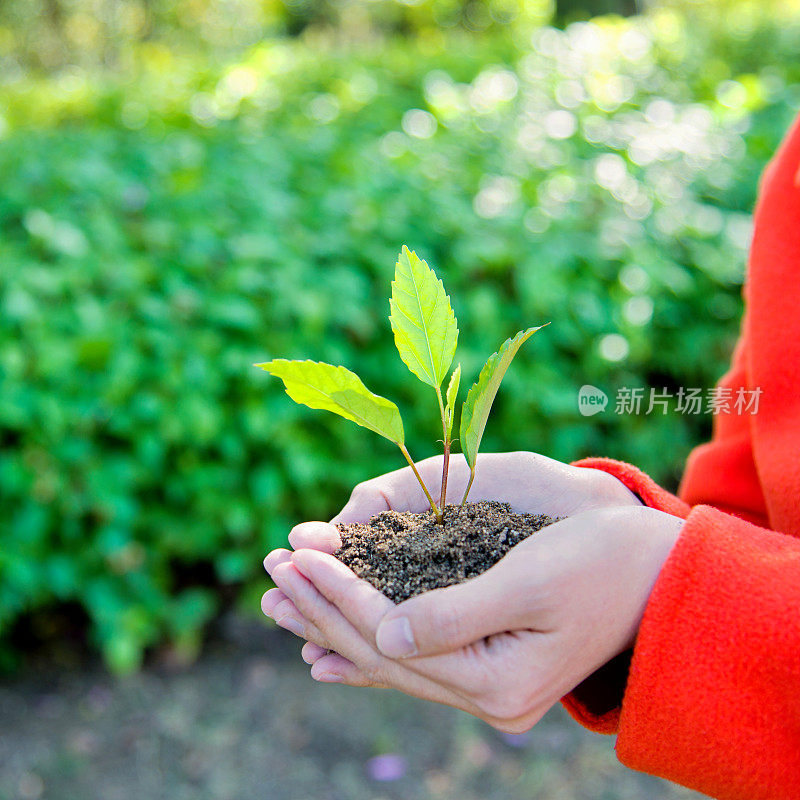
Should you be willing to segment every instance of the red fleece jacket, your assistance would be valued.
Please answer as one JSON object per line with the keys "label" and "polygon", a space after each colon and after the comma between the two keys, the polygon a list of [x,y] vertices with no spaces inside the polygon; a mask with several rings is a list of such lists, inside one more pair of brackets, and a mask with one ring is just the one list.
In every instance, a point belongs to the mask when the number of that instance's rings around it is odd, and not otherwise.
{"label": "red fleece jacket", "polygon": [[586,459],[578,465],[605,470],[618,477],[648,505],[682,517],[687,521],[652,591],[634,648],[621,707],[607,702],[613,670],[605,668],[563,700],[571,714],[595,731],[618,734],[617,755],[625,765],[659,775],[723,800],[787,800],[800,798],[800,313],[800,117],[765,173],[758,202],[745,296],[747,311],[732,366],[720,384],[734,391],[761,389],[758,412],[717,414],[713,439],[691,453],[678,499],[632,466],[605,459]]}

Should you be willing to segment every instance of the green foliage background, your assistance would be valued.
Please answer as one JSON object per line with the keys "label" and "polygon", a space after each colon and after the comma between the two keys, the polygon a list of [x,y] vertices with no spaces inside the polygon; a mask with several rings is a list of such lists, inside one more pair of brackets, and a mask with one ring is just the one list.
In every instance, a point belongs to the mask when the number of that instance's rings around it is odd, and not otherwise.
{"label": "green foliage background", "polygon": [[360,27],[327,18],[292,39],[286,19],[253,37],[197,46],[178,20],[162,37],[100,31],[107,58],[90,42],[73,58],[68,43],[48,49],[7,8],[0,29],[0,175],[0,634],[7,663],[27,633],[59,636],[54,610],[85,614],[93,639],[114,671],[135,669],[147,647],[166,642],[190,658],[207,623],[230,601],[254,608],[264,582],[260,560],[299,520],[332,516],[356,482],[401,465],[393,446],[334,417],[294,406],[276,382],[250,365],[273,357],[310,358],[344,364],[402,407],[412,454],[421,459],[436,452],[437,410],[394,353],[387,301],[396,253],[404,242],[428,259],[444,280],[462,328],[458,358],[470,383],[487,355],[517,329],[551,321],[518,358],[499,393],[483,449],[533,449],[563,460],[599,453],[633,461],[673,488],[690,447],[710,434],[710,417],[674,414],[578,416],[576,390],[587,382],[614,394],[620,387],[711,387],[724,369],[737,333],[744,264],[757,177],[800,105],[800,18],[791,4],[653,7],[644,16],[542,28],[539,12],[494,14],[489,25],[444,24],[430,4],[394,9],[391,25],[353,5]]}

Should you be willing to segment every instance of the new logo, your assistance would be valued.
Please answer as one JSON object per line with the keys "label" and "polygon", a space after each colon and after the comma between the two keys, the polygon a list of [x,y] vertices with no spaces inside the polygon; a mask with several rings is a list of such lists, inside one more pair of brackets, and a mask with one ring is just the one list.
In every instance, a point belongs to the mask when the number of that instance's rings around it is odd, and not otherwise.
{"label": "new logo", "polygon": [[580,414],[587,417],[592,416],[604,410],[608,403],[608,397],[603,391],[596,387],[588,384],[581,387],[578,394],[578,407]]}

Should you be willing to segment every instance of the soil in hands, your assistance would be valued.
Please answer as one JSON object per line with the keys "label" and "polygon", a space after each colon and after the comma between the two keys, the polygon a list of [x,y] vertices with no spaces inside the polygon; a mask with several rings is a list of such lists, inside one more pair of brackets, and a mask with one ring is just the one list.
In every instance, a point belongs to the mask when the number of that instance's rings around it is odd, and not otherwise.
{"label": "soil in hands", "polygon": [[338,524],[343,546],[333,554],[360,576],[397,603],[426,591],[465,581],[487,570],[500,560],[512,547],[556,520],[546,515],[513,513],[509,504],[490,501],[466,504],[460,516],[458,506],[448,506],[444,513],[444,525],[437,524],[432,511],[421,513],[386,511],[372,517],[369,523]]}

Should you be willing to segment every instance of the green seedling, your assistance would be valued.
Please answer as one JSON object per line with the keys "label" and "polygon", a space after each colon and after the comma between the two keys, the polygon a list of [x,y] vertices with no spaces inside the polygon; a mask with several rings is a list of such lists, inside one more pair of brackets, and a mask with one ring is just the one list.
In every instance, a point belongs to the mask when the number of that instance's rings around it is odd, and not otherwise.
{"label": "green seedling", "polygon": [[[393,402],[370,391],[356,374],[343,367],[312,361],[278,359],[254,365],[281,379],[289,396],[294,400],[311,408],[330,411],[371,430],[397,445],[420,484],[438,523],[443,523],[455,407],[461,378],[461,364],[455,366],[443,397],[442,387],[453,363],[459,333],[456,319],[442,282],[424,260],[404,246],[397,260],[390,301],[390,323],[400,357],[412,373],[435,391],[441,419],[444,452],[440,495],[438,505],[421,476],[405,445],[405,433],[399,409]],[[519,332],[508,339],[488,359],[462,405],[460,424],[460,445],[470,470],[469,480],[461,502],[462,509],[475,478],[478,451],[491,408],[503,377],[522,344],[544,325]]]}

